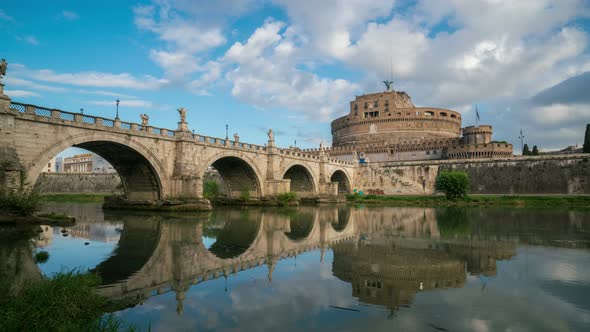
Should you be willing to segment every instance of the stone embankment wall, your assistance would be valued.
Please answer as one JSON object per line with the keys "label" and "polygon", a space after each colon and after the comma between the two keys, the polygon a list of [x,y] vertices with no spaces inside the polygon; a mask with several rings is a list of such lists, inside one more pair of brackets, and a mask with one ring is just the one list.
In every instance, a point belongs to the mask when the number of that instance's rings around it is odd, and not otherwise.
{"label": "stone embankment wall", "polygon": [[42,173],[37,180],[36,185],[42,193],[105,193],[122,192],[121,182],[119,176],[116,174],[77,174],[55,173]]}
{"label": "stone embankment wall", "polygon": [[467,172],[471,180],[470,193],[475,194],[590,194],[590,155],[565,155],[563,156],[544,156],[473,160],[452,160],[387,163],[374,163],[359,167],[357,190],[362,190],[366,193],[384,194],[388,195],[427,194],[433,194],[436,177],[441,170],[458,170]]}

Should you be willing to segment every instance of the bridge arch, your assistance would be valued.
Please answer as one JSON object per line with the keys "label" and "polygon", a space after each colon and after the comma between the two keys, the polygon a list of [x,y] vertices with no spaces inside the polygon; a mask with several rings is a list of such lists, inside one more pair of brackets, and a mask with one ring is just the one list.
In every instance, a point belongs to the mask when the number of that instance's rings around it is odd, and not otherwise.
{"label": "bridge arch", "polygon": [[295,192],[301,197],[311,196],[315,194],[317,191],[316,181],[312,171],[308,167],[303,164],[298,163],[294,163],[285,168],[286,170],[282,178],[284,179],[288,179],[291,181],[290,186],[290,191]]}
{"label": "bridge arch", "polygon": [[203,178],[209,167],[211,166],[218,171],[225,188],[226,195],[231,198],[238,198],[243,195],[243,191],[247,190],[251,198],[258,198],[262,197],[264,192],[261,181],[263,179],[262,174],[256,165],[255,161],[245,155],[235,152],[225,151],[216,154],[204,163],[199,173]]}
{"label": "bridge arch", "polygon": [[338,193],[339,195],[343,194],[347,194],[351,192],[351,186],[350,179],[346,173],[342,170],[338,169],[332,173],[331,178],[330,176],[330,181],[338,183]]}
{"label": "bridge arch", "polygon": [[86,133],[68,137],[46,148],[42,147],[42,152],[36,157],[27,170],[28,179],[33,185],[42,171],[44,165],[56,155],[66,149],[72,147],[79,147],[98,154],[110,163],[120,176],[127,200],[158,200],[162,198],[167,189],[163,180],[168,178],[160,160],[147,147],[125,135],[114,134],[104,135],[98,135],[94,133]]}

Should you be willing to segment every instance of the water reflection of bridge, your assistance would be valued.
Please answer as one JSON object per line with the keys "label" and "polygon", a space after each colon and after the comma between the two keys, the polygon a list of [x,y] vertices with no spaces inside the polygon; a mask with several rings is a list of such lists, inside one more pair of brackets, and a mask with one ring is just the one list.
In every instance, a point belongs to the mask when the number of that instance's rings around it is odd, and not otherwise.
{"label": "water reflection of bridge", "polygon": [[[106,285],[100,288],[100,293],[113,299],[133,297],[143,300],[155,293],[160,294],[172,290],[176,292],[177,299],[182,300],[187,289],[192,285],[263,265],[267,265],[269,281],[271,280],[274,268],[278,260],[312,250],[318,249],[322,251],[342,241],[354,239],[358,233],[348,208],[323,208],[301,207],[296,210],[280,212],[276,210],[268,211],[261,209],[235,209],[216,211],[211,218],[216,223],[209,226],[207,214],[203,216],[203,220],[177,220],[173,221],[149,220],[141,216],[131,217],[127,220],[118,247],[113,255],[96,268]],[[217,241],[207,248],[203,242],[203,237],[215,237]]]}
{"label": "water reflection of bridge", "polygon": [[[334,256],[332,269],[335,276],[351,284],[353,295],[362,301],[395,309],[411,303],[417,293],[428,290],[464,286],[468,274],[490,276],[497,274],[496,261],[515,256],[517,245],[524,243],[563,246],[589,247],[588,237],[584,230],[590,229],[590,214],[567,211],[511,211],[469,209],[392,208],[300,207],[290,210],[247,208],[215,210],[211,213],[183,217],[158,214],[136,214],[108,212],[104,215],[104,223],[124,225],[117,247],[111,256],[96,267],[105,284],[98,291],[114,299],[129,299],[131,303],[139,302],[155,294],[175,292],[180,312],[185,292],[193,285],[265,265],[270,280],[278,260],[312,250],[318,250],[323,254],[327,248],[333,248]],[[22,272],[9,268],[19,265],[17,261],[2,268],[9,279],[22,280]],[[10,258],[19,256],[8,250],[2,257]],[[80,227],[84,226],[91,219],[80,218]],[[95,218],[103,218],[101,212]]]}

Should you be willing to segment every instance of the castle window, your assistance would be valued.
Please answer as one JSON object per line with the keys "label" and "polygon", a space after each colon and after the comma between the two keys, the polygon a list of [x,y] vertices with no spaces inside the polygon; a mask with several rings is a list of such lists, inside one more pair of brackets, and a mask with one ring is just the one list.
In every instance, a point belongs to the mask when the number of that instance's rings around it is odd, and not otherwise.
{"label": "castle window", "polygon": [[443,112],[442,113],[441,111],[440,116],[445,117],[447,117],[447,113]]}
{"label": "castle window", "polygon": [[368,107],[368,102],[365,102],[364,105],[364,109],[367,109]]}
{"label": "castle window", "polygon": [[374,107],[378,107],[378,101],[374,101]]}
{"label": "castle window", "polygon": [[377,111],[372,111],[370,112],[364,112],[364,118],[370,118],[379,117],[379,112]]}
{"label": "castle window", "polygon": [[354,104],[354,109],[355,111],[358,110],[358,104]]}
{"label": "castle window", "polygon": [[434,114],[434,113],[430,111],[426,111],[425,113],[424,111],[424,115],[429,116],[433,116]]}
{"label": "castle window", "polygon": [[397,115],[401,116],[403,114],[400,112],[398,112]]}
{"label": "castle window", "polygon": [[451,118],[456,118],[456,115],[455,114],[451,114]]}
{"label": "castle window", "polygon": [[384,109],[385,112],[389,112],[389,108],[386,106]]}
{"label": "castle window", "polygon": [[387,106],[385,107],[389,106],[389,101],[387,100],[385,100],[384,106]]}

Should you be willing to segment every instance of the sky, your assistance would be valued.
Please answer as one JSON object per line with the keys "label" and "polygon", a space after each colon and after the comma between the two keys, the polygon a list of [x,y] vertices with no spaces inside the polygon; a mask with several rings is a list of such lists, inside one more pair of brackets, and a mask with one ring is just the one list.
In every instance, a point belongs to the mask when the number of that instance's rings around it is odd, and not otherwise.
{"label": "sky", "polygon": [[140,122],[139,114],[148,113],[151,126],[175,129],[179,120],[177,108],[186,107],[189,128],[202,135],[225,137],[227,123],[230,137],[237,132],[243,142],[266,144],[266,131],[272,127],[279,146],[317,147],[321,141],[331,143],[330,121],[349,112],[348,103],[357,95],[385,90],[382,81],[393,77],[395,90],[408,92],[415,105],[454,109],[463,114],[463,126],[474,124],[476,104],[482,122],[494,126],[494,140],[505,140],[515,145],[515,152],[520,153],[519,132],[523,130],[526,143],[542,150],[552,150],[583,143],[585,125],[590,122],[590,0],[297,0],[233,0],[199,1],[183,0],[127,1],[45,1],[3,0],[0,9],[0,56],[9,62],[4,91],[15,101],[111,118],[115,117],[115,100],[120,99],[120,117],[123,121]]}

